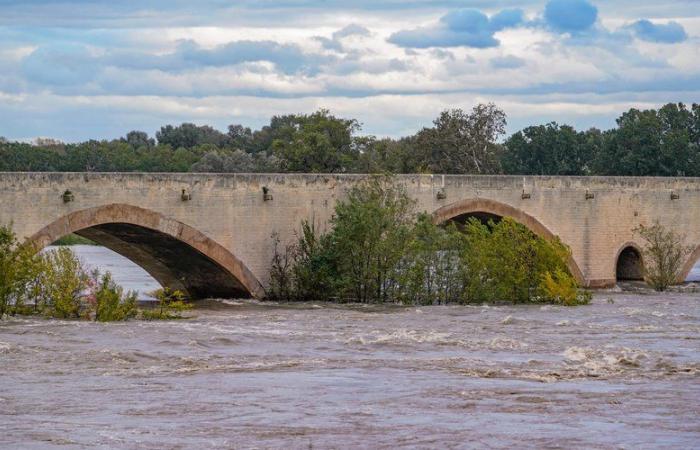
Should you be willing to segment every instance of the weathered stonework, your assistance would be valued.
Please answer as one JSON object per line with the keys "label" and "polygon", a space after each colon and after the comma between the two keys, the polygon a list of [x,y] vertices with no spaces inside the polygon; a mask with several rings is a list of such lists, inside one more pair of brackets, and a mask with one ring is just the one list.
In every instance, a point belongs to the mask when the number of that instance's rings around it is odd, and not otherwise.
{"label": "weathered stonework", "polygon": [[[273,251],[272,234],[277,232],[283,243],[293,240],[301,219],[315,220],[323,230],[332,214],[335,202],[344,196],[348,188],[366,176],[360,175],[287,174],[170,174],[138,173],[0,173],[0,223],[12,223],[19,236],[35,239],[41,247],[70,232],[77,232],[105,244],[137,262],[162,282],[194,291],[198,295],[237,295],[244,291],[260,297],[269,280],[269,267]],[[417,210],[432,213],[437,222],[470,213],[479,212],[513,217],[543,237],[558,235],[572,249],[571,270],[580,281],[591,287],[607,286],[615,282],[617,257],[623,248],[640,242],[631,230],[640,224],[649,225],[656,220],[685,234],[689,245],[697,248],[686,264],[688,272],[700,255],[700,178],[582,177],[402,175],[397,178],[417,201]],[[263,187],[267,188],[272,200],[264,201]],[[66,202],[62,196],[68,190],[73,198]]]}

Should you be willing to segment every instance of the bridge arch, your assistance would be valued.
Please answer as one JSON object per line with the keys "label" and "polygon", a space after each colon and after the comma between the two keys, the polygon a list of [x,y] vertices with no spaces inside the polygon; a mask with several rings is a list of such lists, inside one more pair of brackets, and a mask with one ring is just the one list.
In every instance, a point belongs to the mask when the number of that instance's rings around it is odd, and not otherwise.
{"label": "bridge arch", "polygon": [[615,258],[615,269],[616,281],[633,280],[644,280],[644,262],[642,248],[634,242],[627,242],[619,248]]}
{"label": "bridge arch", "polygon": [[698,245],[688,258],[681,272],[681,276],[679,278],[678,282],[683,283],[689,276],[692,270],[696,263],[700,261],[700,245]]}
{"label": "bridge arch", "polygon": [[[437,209],[432,215],[434,223],[441,224],[462,216],[474,215],[478,217],[488,218],[493,216],[500,217],[509,217],[525,226],[531,231],[537,235],[545,239],[550,240],[556,237],[550,230],[534,217],[521,210],[504,203],[489,199],[479,198],[473,199],[466,199],[455,202]],[[580,285],[585,285],[585,280],[583,274],[578,265],[570,254],[567,263],[568,267],[571,273]]]}
{"label": "bridge arch", "polygon": [[86,237],[119,253],[141,266],[162,285],[184,290],[193,298],[220,297],[263,297],[264,291],[261,284],[248,268],[228,250],[199,231],[183,223],[154,211],[131,205],[115,203],[71,212],[52,222],[30,237],[29,241],[40,250],[65,235],[73,233]]}

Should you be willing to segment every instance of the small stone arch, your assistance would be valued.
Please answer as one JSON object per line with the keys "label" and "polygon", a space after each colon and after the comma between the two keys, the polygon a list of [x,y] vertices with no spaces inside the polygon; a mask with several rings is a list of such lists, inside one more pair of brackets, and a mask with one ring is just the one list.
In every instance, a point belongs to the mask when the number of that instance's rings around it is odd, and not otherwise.
{"label": "small stone arch", "polygon": [[[437,209],[432,215],[434,223],[441,224],[462,215],[474,213],[481,213],[503,217],[508,217],[525,226],[531,231],[542,238],[549,240],[556,238],[556,235],[551,232],[548,228],[532,216],[518,209],[506,204],[491,199],[476,198],[478,199],[468,199],[455,202]],[[570,254],[567,265],[572,275],[580,285],[585,285],[585,279],[578,265]]]}
{"label": "small stone arch", "polygon": [[[239,296],[244,295],[259,298],[265,296],[262,285],[247,267],[227,249],[199,231],[186,224],[154,211],[131,205],[115,203],[71,212],[52,222],[29,238],[29,242],[39,250],[54,242],[61,237],[71,233],[83,235],[127,257],[141,266],[163,285],[172,286],[187,291],[194,299],[209,296]],[[212,277],[211,284],[205,280],[195,280],[188,276],[189,268],[181,271],[178,266],[184,258],[184,265],[201,265],[201,273]],[[164,244],[172,249],[157,249],[158,244]],[[139,246],[157,250],[157,254],[145,250]],[[191,267],[195,273],[199,267]]]}
{"label": "small stone arch", "polygon": [[700,260],[700,246],[699,244],[691,254],[682,269],[678,282],[683,283],[688,277],[695,264]]}
{"label": "small stone arch", "polygon": [[634,280],[644,280],[644,266],[643,253],[641,247],[634,242],[627,242],[618,249],[615,258],[615,281]]}

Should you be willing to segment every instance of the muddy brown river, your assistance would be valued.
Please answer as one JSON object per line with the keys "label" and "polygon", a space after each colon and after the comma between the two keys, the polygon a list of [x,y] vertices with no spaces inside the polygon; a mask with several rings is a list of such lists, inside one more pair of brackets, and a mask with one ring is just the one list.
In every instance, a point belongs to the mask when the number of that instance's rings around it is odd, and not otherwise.
{"label": "muddy brown river", "polygon": [[133,321],[113,324],[16,318],[0,322],[0,448],[397,448],[700,448],[700,294],[645,294],[597,293],[591,305],[574,308],[550,306],[455,306],[413,307],[339,306],[309,303],[292,305],[236,301],[208,301],[199,304],[188,320],[164,322]]}

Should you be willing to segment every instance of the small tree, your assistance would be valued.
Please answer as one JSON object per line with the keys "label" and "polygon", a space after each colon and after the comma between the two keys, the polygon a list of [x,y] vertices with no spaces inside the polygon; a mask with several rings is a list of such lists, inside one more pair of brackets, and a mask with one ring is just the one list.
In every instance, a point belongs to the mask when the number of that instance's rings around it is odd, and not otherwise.
{"label": "small tree", "polygon": [[158,300],[158,305],[155,309],[151,310],[142,311],[142,319],[147,320],[178,319],[182,318],[181,313],[192,308],[192,305],[186,301],[186,295],[181,291],[175,290],[165,287],[151,292],[150,295],[154,297]]}
{"label": "small tree", "polygon": [[464,287],[462,266],[460,256],[466,243],[465,235],[460,232],[454,224],[443,227],[434,224],[431,217],[422,213],[413,229],[412,236],[404,254],[395,270],[392,297],[403,303],[412,304],[442,304],[461,301]]}
{"label": "small tree", "polygon": [[648,227],[641,225],[633,230],[647,242],[642,250],[644,261],[644,277],[646,282],[657,291],[663,291],[679,279],[685,258],[692,250],[683,244],[685,237],[657,222],[652,225]]}
{"label": "small tree", "polygon": [[331,243],[340,275],[340,294],[360,302],[379,302],[386,301],[392,281],[391,276],[395,267],[402,257],[409,241],[414,216],[412,213],[414,202],[410,199],[402,185],[394,184],[390,177],[374,177],[352,188],[347,198],[336,205],[335,216],[331,221],[333,226]]}
{"label": "small tree", "polygon": [[119,286],[113,281],[111,273],[107,272],[100,276],[99,272],[95,271],[92,276],[92,281],[94,290],[90,298],[94,303],[95,313],[95,320],[100,322],[119,321],[124,321],[136,316],[137,312],[136,302],[137,298],[136,292],[130,291],[125,294],[123,288]]}
{"label": "small tree", "polygon": [[32,280],[39,271],[39,261],[33,248],[27,245],[20,245],[10,225],[0,226],[0,319],[6,314],[13,314],[22,310],[26,297],[26,292]]}
{"label": "small tree", "polygon": [[34,292],[38,295],[39,309],[48,316],[59,318],[80,318],[84,308],[83,297],[89,286],[89,275],[84,269],[78,257],[69,248],[64,247],[41,254],[41,269],[36,280],[38,289]]}

